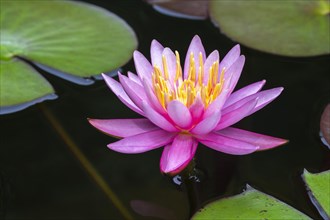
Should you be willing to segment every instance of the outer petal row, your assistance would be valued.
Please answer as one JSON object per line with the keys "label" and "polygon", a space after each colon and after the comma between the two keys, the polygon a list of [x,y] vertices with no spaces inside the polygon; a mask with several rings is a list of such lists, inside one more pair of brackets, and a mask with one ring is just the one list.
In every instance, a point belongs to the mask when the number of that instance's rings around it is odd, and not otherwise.
{"label": "outer petal row", "polygon": [[216,127],[215,126],[214,130],[218,130],[231,126],[231,125],[236,123],[241,120],[249,114],[256,105],[258,98],[251,100],[238,108],[228,113],[223,115],[220,121]]}
{"label": "outer petal row", "polygon": [[160,129],[157,129],[152,131],[127,137],[121,140],[115,142],[108,145],[109,148],[115,151],[122,153],[134,154],[135,153],[141,153],[155,149],[165,145],[169,143],[173,140],[176,135],[175,133],[170,133]]}
{"label": "outer petal row", "polygon": [[259,149],[259,146],[254,145],[247,142],[236,139],[234,139],[230,137],[225,136],[215,132],[211,132],[203,136],[197,137],[198,141],[207,146],[215,150],[225,153],[235,155],[242,155],[251,153]]}
{"label": "outer petal row", "polygon": [[121,101],[128,107],[134,111],[141,115],[144,115],[143,111],[133,103],[124,90],[121,84],[115,80],[108,76],[104,74],[102,74],[102,75],[110,89],[114,92]]}
{"label": "outer petal row", "polygon": [[236,128],[230,127],[227,128],[217,132],[216,133],[220,134],[227,137],[246,142],[252,144],[256,146],[259,146],[259,151],[261,150],[265,150],[270,149],[274,147],[282,145],[288,142],[288,140],[278,138],[265,135],[252,132]]}
{"label": "outer petal row", "polygon": [[121,137],[125,137],[132,136],[143,133],[158,129],[160,129],[158,127],[153,124],[147,119],[142,118],[144,119],[89,119],[89,122],[96,128],[103,132],[113,136]]}
{"label": "outer petal row", "polygon": [[283,90],[282,86],[277,88],[275,88],[267,90],[262,91],[246,97],[230,105],[222,110],[222,114],[226,114],[229,112],[233,111],[233,110],[238,108],[248,102],[254,99],[258,98],[258,101],[256,105],[251,111],[249,114],[250,115],[255,112],[259,110],[268,104],[281,94],[281,93]]}
{"label": "outer petal row", "polygon": [[260,91],[266,82],[266,80],[262,80],[262,81],[257,82],[244,87],[236,91],[229,96],[224,105],[223,108],[225,108],[238,101],[246,97],[254,94]]}

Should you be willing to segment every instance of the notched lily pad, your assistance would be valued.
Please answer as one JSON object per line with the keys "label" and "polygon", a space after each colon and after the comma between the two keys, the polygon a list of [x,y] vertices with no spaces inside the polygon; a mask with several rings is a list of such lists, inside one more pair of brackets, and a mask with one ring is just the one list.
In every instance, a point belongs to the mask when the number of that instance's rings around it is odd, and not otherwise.
{"label": "notched lily pad", "polygon": [[[87,77],[98,75],[103,72],[110,72],[122,66],[131,58],[133,50],[137,47],[137,42],[135,34],[129,26],[124,21],[114,14],[102,8],[85,3],[73,1],[1,1],[1,15],[0,22],[1,37],[0,41],[1,57],[1,61],[8,61],[21,57],[34,63],[45,69],[52,69],[64,74],[58,76],[71,75],[78,77]],[[14,80],[10,84],[6,82],[6,88],[1,91],[7,94],[2,96],[0,107],[6,106],[14,100],[15,104],[30,101],[21,96],[16,90],[10,87],[17,87],[16,83],[19,83]],[[39,97],[47,93],[39,91]],[[23,91],[27,93],[36,91]],[[10,96],[11,100],[6,99]]]}
{"label": "notched lily pad", "polygon": [[326,54],[330,54],[330,21],[329,16],[330,10],[329,1],[323,0],[308,1],[294,0],[277,2],[279,1],[241,0],[233,1],[210,1],[210,15],[215,24],[219,26],[220,30],[229,37],[247,46],[263,51],[276,54],[288,56],[312,56]]}
{"label": "notched lily pad", "polygon": [[309,172],[305,169],[303,175],[303,180],[305,181],[308,191],[309,196],[312,202],[319,212],[324,218],[324,219],[328,219],[330,215],[330,170],[322,172],[322,173],[313,174]]}
{"label": "notched lily pad", "polygon": [[280,201],[273,197],[268,195],[249,187],[246,191],[238,195],[232,197],[224,198],[208,204],[194,215],[192,219],[194,220],[203,219],[270,219],[312,219],[307,216],[299,211],[288,205]]}

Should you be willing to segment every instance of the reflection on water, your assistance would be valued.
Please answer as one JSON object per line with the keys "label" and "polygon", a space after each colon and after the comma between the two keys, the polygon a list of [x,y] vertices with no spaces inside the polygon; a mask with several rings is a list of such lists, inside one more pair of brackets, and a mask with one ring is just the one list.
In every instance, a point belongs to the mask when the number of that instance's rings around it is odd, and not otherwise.
{"label": "reflection on water", "polygon": [[27,102],[23,104],[14,105],[10,106],[1,107],[0,110],[0,115],[4,114],[15,113],[15,112],[23,110],[38,103],[40,103],[47,100],[52,100],[57,99],[58,96],[55,94],[51,94],[38,98],[29,102]]}
{"label": "reflection on water", "polygon": [[[204,171],[204,178],[197,186],[201,204],[220,196],[226,196],[241,192],[246,183],[285,202],[309,215],[313,218],[319,218],[316,210],[309,201],[300,177],[304,168],[317,172],[330,168],[329,150],[324,147],[319,138],[319,115],[318,110],[328,102],[329,87],[330,75],[329,56],[324,56],[309,58],[290,58],[266,54],[242,46],[242,52],[246,57],[246,64],[237,88],[264,79],[268,80],[265,89],[283,85],[285,89],[280,97],[264,109],[240,122],[237,126],[252,131],[290,139],[289,144],[276,149],[244,156],[225,155],[202,146],[197,149],[196,158],[197,167]],[[34,105],[20,112],[0,116],[0,172],[7,181],[12,192],[5,201],[6,219],[86,219],[122,219],[120,212],[87,174],[55,131],[38,106]],[[162,149],[135,155],[124,155],[109,150],[105,145],[116,140],[99,132],[88,124],[86,118],[136,118],[140,116],[126,108],[108,88],[103,81],[98,81],[88,87],[74,85],[56,77],[50,77],[50,81],[59,95],[58,99],[44,103],[53,113],[62,126],[130,212],[134,219],[147,219],[131,208],[131,200],[147,201],[173,211],[178,219],[187,219],[189,208],[185,192],[181,190],[159,171],[159,160]],[[208,21],[192,21],[169,17],[160,14],[141,1],[111,1],[111,3],[93,2],[116,13],[125,19],[135,30],[139,39],[139,50],[144,54],[148,54],[150,43],[153,38],[179,51],[186,51],[191,38],[196,34],[202,38],[208,53],[215,48],[220,50],[221,57],[236,43],[224,36]],[[123,73],[129,70],[135,72],[134,64],[131,62],[123,67]]]}
{"label": "reflection on water", "polygon": [[94,83],[93,79],[87,78],[80,77],[63,72],[62,72],[58,70],[45,65],[34,62],[35,65],[46,72],[69,81],[80,85],[90,85]]}

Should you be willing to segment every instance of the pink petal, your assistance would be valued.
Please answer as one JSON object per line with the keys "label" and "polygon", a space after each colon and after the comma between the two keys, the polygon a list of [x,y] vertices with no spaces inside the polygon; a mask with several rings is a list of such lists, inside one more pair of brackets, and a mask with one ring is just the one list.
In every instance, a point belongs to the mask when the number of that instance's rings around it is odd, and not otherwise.
{"label": "pink petal", "polygon": [[234,124],[241,120],[248,115],[255,106],[256,106],[257,102],[257,98],[248,102],[236,109],[235,109],[232,111],[225,114],[222,114],[222,117],[220,121],[214,130],[219,130],[225,128]]}
{"label": "pink petal", "polygon": [[259,147],[258,151],[262,150],[266,150],[272,148],[282,145],[288,142],[288,140],[278,138],[265,135],[252,132],[231,127],[229,127],[222,130],[215,132],[217,133],[230,138],[246,142]]}
{"label": "pink petal", "polygon": [[154,130],[149,132],[144,133],[135,135],[136,136],[125,137],[125,138],[115,142],[108,145],[109,148],[115,151],[122,153],[134,154],[135,153],[141,153],[155,149],[165,145],[171,142],[173,142],[172,141],[176,134],[167,132],[163,130],[159,129],[158,130]]}
{"label": "pink petal", "polygon": [[235,62],[235,63],[230,66],[230,68],[225,71],[225,80],[229,80],[229,84],[226,85],[226,89],[228,89],[229,90],[228,95],[230,95],[234,89],[239,79],[244,66],[245,60],[245,59],[244,55],[241,55]]}
{"label": "pink petal", "polygon": [[164,48],[157,40],[153,40],[151,43],[150,56],[151,54],[151,61],[153,66],[157,66],[162,69],[163,68],[162,61],[162,53],[164,49]]}
{"label": "pink petal", "polygon": [[225,80],[223,88],[220,94],[207,108],[203,117],[207,117],[212,114],[215,111],[222,109],[223,106],[236,85],[239,78],[244,65],[245,60],[245,56],[240,56],[236,61],[225,73]]}
{"label": "pink petal", "polygon": [[205,51],[200,38],[198,35],[195,35],[192,40],[188,49],[185,60],[184,67],[184,78],[185,80],[188,76],[188,72],[190,63],[190,54],[193,53],[194,55],[196,70],[198,70],[199,64],[199,54],[201,51],[202,55],[204,61],[206,58]]}
{"label": "pink petal", "polygon": [[153,70],[153,68],[150,63],[144,56],[143,54],[142,54],[138,51],[134,51],[133,56],[136,70],[141,80],[145,79],[149,82],[151,82],[151,78]]}
{"label": "pink petal", "polygon": [[189,110],[191,114],[193,122],[199,121],[203,115],[204,111],[204,105],[200,96],[201,95],[197,95],[197,96],[194,102],[189,108]]}
{"label": "pink petal", "polygon": [[169,48],[165,48],[162,54],[163,55],[165,56],[167,64],[167,66],[169,73],[169,78],[171,82],[173,82],[176,75],[176,57],[174,53]]}
{"label": "pink petal", "polygon": [[209,133],[210,132],[215,128],[219,121],[221,117],[220,111],[216,111],[210,116],[206,118],[205,118],[197,124],[194,128],[190,130],[191,133],[200,135]]}
{"label": "pink petal", "polygon": [[255,112],[259,110],[268,104],[272,101],[277,97],[278,97],[283,90],[282,86],[277,88],[275,88],[267,90],[262,91],[247,97],[243,98],[243,99],[238,101],[227,107],[222,110],[222,114],[225,114],[229,112],[233,111],[233,109],[237,109],[238,108],[244,104],[254,99],[258,98],[258,101],[255,107],[251,111],[249,114],[250,115]]}
{"label": "pink petal", "polygon": [[192,117],[189,110],[188,109],[182,102],[177,100],[173,100],[167,105],[167,109],[169,116],[173,121],[175,124],[182,128],[187,128],[191,126],[192,122]]}
{"label": "pink petal", "polygon": [[218,133],[212,132],[208,134],[201,137],[197,137],[199,142],[213,149],[224,153],[236,155],[242,155],[251,153],[259,149],[259,146],[255,145],[253,145],[249,143],[224,136]]}
{"label": "pink petal", "polygon": [[267,80],[264,80],[257,82],[244,87],[231,94],[226,101],[223,107],[224,108],[225,108],[238,101],[246,97],[254,94],[260,91],[261,89],[264,85],[266,81]]}
{"label": "pink petal", "polygon": [[271,102],[280,95],[284,88],[283,87],[279,87],[277,88],[271,89],[266,93],[258,96],[258,100],[257,104],[254,109],[249,113],[252,114],[261,109]]}
{"label": "pink petal", "polygon": [[160,114],[157,112],[148,104],[144,101],[143,102],[143,109],[145,116],[146,117],[153,123],[159,127],[169,132],[177,132],[178,130],[175,126]]}
{"label": "pink petal", "polygon": [[142,106],[142,102],[143,100],[147,100],[147,96],[146,96],[144,88],[140,85],[134,82],[134,81],[119,73],[119,79],[123,87],[127,94],[137,107],[138,106],[141,110]]}
{"label": "pink petal", "polygon": [[128,96],[124,90],[121,84],[115,80],[108,76],[104,74],[102,74],[103,77],[109,87],[124,104],[131,109],[139,114],[144,116],[144,114],[142,110],[136,106]]}
{"label": "pink petal", "polygon": [[142,86],[142,83],[139,77],[135,74],[129,71],[128,72],[128,78],[135,82],[136,83]]}
{"label": "pink petal", "polygon": [[195,154],[197,148],[198,142],[196,142],[192,136],[180,134],[176,136],[172,143],[168,145],[164,148],[160,163],[160,168],[163,173],[169,173],[172,175],[174,175],[182,171],[189,163],[193,158]]}
{"label": "pink petal", "polygon": [[103,132],[113,136],[120,137],[126,137],[136,135],[142,133],[148,132],[159,128],[153,124],[147,119],[89,119],[89,123],[90,123],[96,128]]}
{"label": "pink petal", "polygon": [[213,63],[218,61],[219,63],[219,52],[216,50],[215,50],[209,55],[204,63],[204,71],[203,84],[206,85],[208,81],[209,77],[209,73],[210,67],[211,67]]}
{"label": "pink petal", "polygon": [[240,45],[237,44],[237,45],[232,48],[225,56],[221,61],[219,65],[219,71],[221,72],[224,67],[227,71],[233,63],[237,60],[240,55]]}

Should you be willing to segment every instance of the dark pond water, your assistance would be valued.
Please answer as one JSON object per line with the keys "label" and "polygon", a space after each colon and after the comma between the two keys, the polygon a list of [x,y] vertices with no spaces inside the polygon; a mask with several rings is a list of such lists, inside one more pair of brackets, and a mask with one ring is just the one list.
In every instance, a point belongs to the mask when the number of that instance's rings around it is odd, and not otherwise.
{"label": "dark pond water", "polygon": [[[0,152],[0,217],[8,220],[27,219],[124,219],[122,214],[76,158],[65,142],[68,138],[58,133],[45,114],[50,113],[55,117],[55,121],[62,126],[68,136],[78,147],[103,178],[110,189],[116,194],[126,210],[135,219],[155,219],[141,216],[134,211],[131,205],[141,201],[165,207],[167,215],[180,219],[188,219],[189,207],[185,190],[174,184],[170,178],[160,174],[159,163],[162,149],[135,155],[124,155],[109,150],[105,145],[116,140],[99,132],[88,124],[86,118],[132,118],[140,116],[125,107],[107,87],[102,80],[88,87],[76,85],[43,72],[45,77],[53,84],[59,96],[57,100],[44,102],[17,113],[0,116],[1,147]],[[262,79],[267,79],[266,89],[283,85],[285,89],[279,98],[262,110],[240,122],[237,126],[244,129],[289,139],[289,144],[270,151],[260,152],[245,156],[232,156],[217,152],[200,145],[196,155],[197,167],[204,173],[201,183],[197,184],[199,199],[201,205],[215,198],[239,193],[247,183],[260,190],[282,200],[316,219],[320,218],[316,210],[309,201],[300,176],[304,168],[312,172],[319,172],[330,168],[330,158],[329,151],[321,142],[319,136],[319,122],[321,111],[329,101],[330,87],[330,56],[322,56],[310,58],[291,58],[267,54],[242,46],[242,52],[246,57],[246,64],[237,88]],[[148,56],[151,39],[155,38],[167,46],[184,54],[193,36],[197,34],[201,37],[207,52],[218,49],[222,57],[235,43],[220,33],[209,20],[203,21],[196,21],[167,17],[156,12],[149,6],[139,1],[112,1],[108,3],[92,1],[93,3],[113,11],[127,21],[135,31],[139,40],[139,50]],[[136,72],[132,61],[123,67],[124,72],[129,70]]]}

